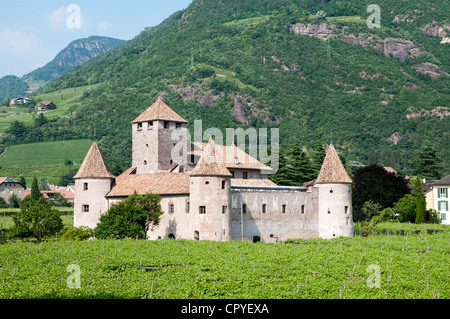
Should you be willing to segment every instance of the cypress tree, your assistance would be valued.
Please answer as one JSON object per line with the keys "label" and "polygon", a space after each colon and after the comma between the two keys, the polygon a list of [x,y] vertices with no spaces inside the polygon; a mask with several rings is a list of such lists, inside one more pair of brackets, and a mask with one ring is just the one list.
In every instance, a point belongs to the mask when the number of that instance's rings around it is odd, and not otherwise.
{"label": "cypress tree", "polygon": [[31,188],[31,192],[30,197],[31,195],[32,200],[38,200],[41,196],[38,185],[38,182],[36,177],[34,177],[33,180]]}

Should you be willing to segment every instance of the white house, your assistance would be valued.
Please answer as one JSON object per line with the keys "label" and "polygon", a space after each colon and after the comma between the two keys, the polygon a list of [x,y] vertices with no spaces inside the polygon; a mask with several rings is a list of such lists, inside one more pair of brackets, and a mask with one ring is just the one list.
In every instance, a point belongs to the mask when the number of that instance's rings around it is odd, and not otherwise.
{"label": "white house", "polygon": [[442,223],[445,224],[450,224],[450,219],[447,215],[449,212],[449,200],[450,202],[449,196],[450,190],[449,192],[450,186],[450,175],[448,175],[436,182],[431,185],[433,189],[433,205],[435,210],[439,211]]}

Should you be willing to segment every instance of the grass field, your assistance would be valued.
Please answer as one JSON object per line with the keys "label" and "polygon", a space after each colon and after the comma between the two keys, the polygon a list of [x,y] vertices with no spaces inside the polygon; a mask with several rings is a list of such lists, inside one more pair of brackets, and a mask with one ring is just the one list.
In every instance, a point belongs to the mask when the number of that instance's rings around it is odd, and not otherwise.
{"label": "grass field", "polygon": [[[47,182],[55,183],[61,175],[65,174],[72,168],[76,168],[80,166],[92,143],[90,140],[72,140],[70,141],[60,141],[18,145],[10,146],[5,149],[4,153],[0,155],[0,175],[15,178],[24,176],[28,185],[30,185],[34,176],[38,178],[43,177],[47,178]],[[66,158],[75,163],[74,167],[64,165]]]}
{"label": "grass field", "polygon": [[[446,272],[449,265],[450,242],[450,227],[443,227],[443,231],[435,234],[420,233],[415,235],[399,236],[378,235],[365,237],[339,238],[331,240],[312,239],[298,240],[294,243],[272,244],[235,241],[225,242],[174,240],[165,239],[157,241],[131,240],[50,241],[46,243],[34,244],[19,242],[0,245],[0,299],[30,298],[119,299],[186,299],[418,299],[450,299],[450,278]],[[78,275],[74,277],[73,267],[80,269]],[[74,280],[79,283],[79,287],[73,287]]]}
{"label": "grass field", "polygon": [[[77,101],[82,97],[83,93],[98,86],[97,85],[91,85],[74,88],[70,88],[48,93],[37,95],[36,98],[40,101],[51,101],[57,106],[56,110],[49,111],[44,114],[49,119],[56,117],[64,116],[70,113],[71,107],[77,104]],[[21,121],[28,125],[32,122],[36,113],[33,108],[32,110],[26,107],[0,107],[0,132],[4,132],[10,125],[14,121]]]}

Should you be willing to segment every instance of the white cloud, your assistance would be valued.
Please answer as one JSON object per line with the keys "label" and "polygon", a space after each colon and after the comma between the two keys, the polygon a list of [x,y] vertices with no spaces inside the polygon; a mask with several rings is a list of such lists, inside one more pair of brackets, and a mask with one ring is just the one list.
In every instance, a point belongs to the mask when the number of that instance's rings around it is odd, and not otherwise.
{"label": "white cloud", "polygon": [[0,29],[0,77],[9,74],[22,75],[31,71],[38,67],[43,65],[49,61],[54,57],[55,53],[45,45],[41,38],[38,37],[29,32],[23,32],[24,28],[6,28]]}
{"label": "white cloud", "polygon": [[8,28],[0,29],[0,51],[6,52],[15,55],[24,55],[28,53],[28,51],[40,45],[41,43],[40,39],[34,35],[17,30],[15,30]]}
{"label": "white cloud", "polygon": [[[73,5],[72,6],[62,7],[57,8],[46,16],[49,23],[50,30],[54,32],[61,32],[88,31],[92,29],[92,27],[84,17],[82,10],[79,6]],[[80,19],[80,21],[76,20]]]}

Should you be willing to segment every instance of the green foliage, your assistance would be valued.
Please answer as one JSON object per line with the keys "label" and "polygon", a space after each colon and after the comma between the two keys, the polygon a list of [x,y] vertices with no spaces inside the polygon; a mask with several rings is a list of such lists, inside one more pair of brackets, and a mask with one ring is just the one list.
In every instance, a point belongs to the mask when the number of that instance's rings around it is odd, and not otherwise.
{"label": "green foliage", "polygon": [[160,216],[162,213],[159,203],[161,199],[159,195],[153,194],[139,195],[135,192],[134,194],[110,208],[108,212],[100,217],[100,222],[95,229],[95,237],[100,239],[113,238],[137,238],[142,239],[146,238],[148,230],[153,226],[158,225]]}
{"label": "green foliage", "polygon": [[20,212],[13,217],[14,223],[13,232],[16,236],[24,238],[25,237],[34,237],[39,242],[46,236],[54,234],[63,228],[63,222],[58,211],[53,208],[51,203],[45,200],[41,197],[34,199],[33,196],[28,196],[23,200]]}
{"label": "green foliage", "polygon": [[440,224],[441,222],[441,220],[439,216],[439,212],[433,209],[430,209],[426,211],[426,222],[432,224]]}
{"label": "green foliage", "polygon": [[425,195],[421,194],[418,194],[416,197],[415,218],[415,223],[420,224],[420,223],[424,223],[426,220],[426,202]]}
{"label": "green foliage", "polygon": [[368,200],[370,201],[367,201],[363,204],[362,211],[366,219],[367,220],[371,220],[373,217],[378,216],[380,215],[381,209],[382,208],[380,204],[376,203],[375,204],[372,200]]}
{"label": "green foliage", "polygon": [[[443,300],[450,299],[450,291],[442,265],[448,262],[449,225],[435,225],[437,233],[427,233],[425,225],[416,225],[392,223],[379,223],[375,230],[388,226],[392,229],[404,230],[408,236],[386,236],[369,233],[367,237],[337,238],[332,240],[310,239],[299,239],[280,244],[243,241],[219,242],[163,239],[156,241],[125,239],[121,240],[55,241],[35,245],[19,242],[2,245],[0,276],[4,282],[0,291],[0,299],[112,299],[149,299],[151,294],[152,299],[336,299],[432,299],[433,295]],[[67,265],[78,263],[81,268],[81,289],[71,289],[65,284],[68,278]],[[371,274],[367,270],[373,263],[381,267],[381,290],[367,287],[367,279]],[[413,235],[418,229],[422,233]],[[275,314],[269,306],[271,316]]]}
{"label": "green foliage", "polygon": [[[7,99],[20,97],[24,97],[26,94],[27,89],[28,91],[28,86],[26,82],[16,76],[8,75],[0,78],[0,101]],[[8,105],[9,107],[9,102]]]}
{"label": "green foliage", "polygon": [[[131,165],[130,122],[153,103],[161,92],[169,93],[168,105],[190,122],[191,131],[194,119],[203,119],[204,127],[248,127],[233,116],[234,97],[238,94],[254,101],[246,110],[251,127],[280,127],[281,146],[288,149],[302,137],[302,146],[312,150],[316,141],[328,140],[332,131],[334,140],[349,160],[367,164],[377,163],[392,167],[405,175],[412,173],[411,155],[426,139],[432,142],[445,171],[450,168],[450,147],[447,129],[450,118],[426,115],[409,117],[410,112],[428,111],[448,103],[448,76],[433,78],[417,71],[413,66],[419,63],[433,62],[446,73],[450,73],[448,49],[437,38],[423,34],[422,27],[436,20],[439,26],[448,23],[448,11],[442,1],[419,1],[409,2],[396,0],[382,3],[383,28],[369,30],[364,22],[368,15],[366,8],[370,1],[293,1],[288,0],[206,1],[195,1],[185,10],[175,13],[158,26],[145,30],[125,45],[101,55],[66,73],[47,85],[41,92],[59,96],[59,90],[78,90],[82,86],[90,86],[68,109],[42,126],[29,128],[25,137],[8,134],[3,138],[3,146],[25,142],[81,138],[93,139],[95,130],[100,137],[106,160],[116,175]],[[355,34],[367,39],[396,38],[412,42],[428,54],[405,60],[386,56],[375,49],[345,42],[338,37],[327,41],[288,32],[293,23],[318,23],[307,15],[321,10],[329,17],[319,22],[335,25],[343,35]],[[220,97],[209,107],[202,102],[211,89]],[[410,22],[394,21],[396,15],[418,15]],[[387,139],[397,132],[400,138],[395,144]],[[211,79],[214,69],[219,76]],[[363,72],[374,77],[362,77]]]}
{"label": "green foliage", "polygon": [[391,208],[387,207],[389,208],[386,208],[380,212],[381,220],[379,221],[389,221],[394,219],[395,217],[395,211]]}
{"label": "green foliage", "polygon": [[414,223],[415,222],[415,218],[416,202],[415,198],[411,195],[410,194],[406,194],[405,196],[400,199],[396,205],[395,204],[394,210],[398,215],[398,220],[401,222],[410,222]]}
{"label": "green foliage", "polygon": [[32,200],[36,201],[40,198],[42,197],[40,191],[38,184],[37,178],[35,177],[34,176],[33,181],[31,187],[30,196]]}
{"label": "green foliage", "polygon": [[16,194],[12,194],[9,198],[8,200],[10,208],[19,208],[21,205],[22,201]]}
{"label": "green foliage", "polygon": [[402,176],[395,173],[386,171],[383,167],[375,164],[373,164],[359,169],[355,174],[353,180],[353,192],[352,196],[354,220],[363,220],[365,216],[363,210],[363,206],[368,200],[379,204],[381,209],[391,207],[402,197],[409,192],[406,181]]}
{"label": "green foliage", "polygon": [[414,173],[420,177],[433,180],[434,179],[440,179],[442,168],[442,163],[437,157],[436,152],[432,144],[427,140],[423,144],[419,152],[415,155],[413,163],[414,169]]}
{"label": "green foliage", "polygon": [[63,240],[74,241],[82,240],[86,240],[92,237],[93,237],[94,233],[93,229],[90,228],[85,226],[81,226],[79,227],[70,227],[66,230],[63,233],[60,238]]}

